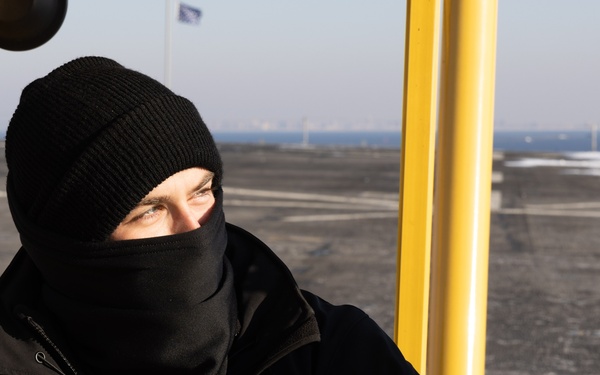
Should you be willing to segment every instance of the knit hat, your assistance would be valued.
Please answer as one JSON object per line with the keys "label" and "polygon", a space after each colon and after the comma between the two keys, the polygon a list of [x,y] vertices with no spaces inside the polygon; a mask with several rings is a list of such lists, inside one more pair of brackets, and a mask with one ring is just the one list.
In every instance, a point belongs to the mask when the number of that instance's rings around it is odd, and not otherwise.
{"label": "knit hat", "polygon": [[213,186],[220,186],[222,174],[222,163],[214,140],[193,104],[185,98],[178,96],[154,79],[126,68],[112,60],[100,57],[85,57],[71,61],[32,83],[23,90],[20,101],[7,130],[6,141],[6,159],[8,167],[8,198],[11,205],[18,205],[29,221],[38,226],[58,234],[85,241],[105,241],[123,219],[151,190],[173,174],[192,167],[200,167],[214,172]]}

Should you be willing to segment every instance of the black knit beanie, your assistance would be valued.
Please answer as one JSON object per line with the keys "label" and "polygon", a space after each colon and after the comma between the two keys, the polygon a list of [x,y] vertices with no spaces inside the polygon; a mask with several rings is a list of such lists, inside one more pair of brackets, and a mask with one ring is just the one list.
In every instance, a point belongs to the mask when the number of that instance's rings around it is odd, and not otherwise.
{"label": "black knit beanie", "polygon": [[125,68],[112,60],[100,57],[85,57],[71,61],[32,83],[23,90],[20,101],[7,130],[6,139],[6,159],[8,167],[8,198],[12,206],[16,204],[33,224],[61,235],[84,241],[105,241],[124,218],[151,190],[173,174],[192,167],[202,167],[214,173],[213,186],[221,185],[222,165],[218,150],[210,133],[193,104],[186,99],[176,95],[160,83],[138,72]]}

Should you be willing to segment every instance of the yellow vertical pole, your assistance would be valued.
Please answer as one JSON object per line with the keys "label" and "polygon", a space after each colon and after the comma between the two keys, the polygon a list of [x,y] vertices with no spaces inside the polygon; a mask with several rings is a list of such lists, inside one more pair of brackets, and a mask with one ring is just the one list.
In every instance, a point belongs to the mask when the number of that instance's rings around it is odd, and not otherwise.
{"label": "yellow vertical pole", "polygon": [[397,276],[397,296],[395,330],[395,341],[406,357],[421,374],[425,373],[426,361],[429,291],[434,157],[436,122],[439,57],[440,0],[428,1],[408,0],[406,33],[402,146]]}
{"label": "yellow vertical pole", "polygon": [[435,204],[432,254],[430,322],[428,344],[428,373],[433,375],[458,374],[464,375],[485,374],[485,360],[490,204],[496,41],[497,17],[497,0],[446,0],[444,4],[443,27],[439,138],[436,168]]}

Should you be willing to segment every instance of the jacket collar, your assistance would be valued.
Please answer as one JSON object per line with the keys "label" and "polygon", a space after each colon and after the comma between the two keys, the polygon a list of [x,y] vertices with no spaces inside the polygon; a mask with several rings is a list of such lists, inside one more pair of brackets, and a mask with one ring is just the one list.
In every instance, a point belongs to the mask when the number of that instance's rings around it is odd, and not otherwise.
{"label": "jacket collar", "polygon": [[240,333],[230,352],[229,361],[229,369],[234,373],[240,373],[257,373],[292,351],[308,343],[320,341],[320,335],[315,313],[303,296],[288,268],[264,243],[248,232],[231,224],[227,224],[228,244],[226,253],[234,269],[234,281],[237,294],[241,328]]}
{"label": "jacket collar", "polygon": [[[303,296],[288,268],[265,244],[248,232],[231,224],[227,224],[228,244],[226,254],[233,266],[235,287],[238,303],[238,312],[241,328],[229,355],[229,372],[234,373],[258,373],[297,348],[321,340],[314,312]],[[12,363],[3,365],[11,369],[29,373],[41,373],[42,364],[35,361],[36,352],[44,352],[48,361],[62,368],[65,373],[78,373],[70,362],[73,358],[51,318],[45,312],[37,310],[41,281],[39,273],[25,251],[21,248],[0,279],[0,348],[11,348]],[[18,320],[15,312],[24,312],[36,321],[56,346],[56,350],[49,349],[47,343],[40,344],[41,340],[34,331]],[[0,357],[5,356],[0,349]]]}

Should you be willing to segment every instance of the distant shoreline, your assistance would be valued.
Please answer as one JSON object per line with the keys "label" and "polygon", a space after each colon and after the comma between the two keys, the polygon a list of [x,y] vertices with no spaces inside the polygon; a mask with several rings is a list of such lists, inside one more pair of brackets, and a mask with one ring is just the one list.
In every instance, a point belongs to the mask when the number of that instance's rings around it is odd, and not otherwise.
{"label": "distant shoreline", "polygon": [[[401,141],[401,135],[399,131],[312,131],[307,136],[301,131],[268,131],[224,132],[212,132],[216,142],[221,143],[232,143],[266,145],[296,145],[318,147],[352,147],[400,149]],[[496,130],[494,134],[494,150],[501,151],[530,152],[570,152],[593,151],[593,145],[592,132],[584,130],[568,131],[552,130],[548,131],[532,130]]]}
{"label": "distant shoreline", "polygon": [[[307,134],[300,131],[216,131],[212,130],[212,134],[217,143],[230,144],[261,145],[283,145],[290,148],[307,147],[351,147],[381,149],[400,149],[401,143],[401,136],[400,131],[359,131],[355,130],[347,131],[312,131]],[[571,152],[594,151],[598,150],[597,142],[591,130],[495,130],[494,135],[494,150],[510,152]],[[5,133],[0,133],[0,147],[4,146]]]}

